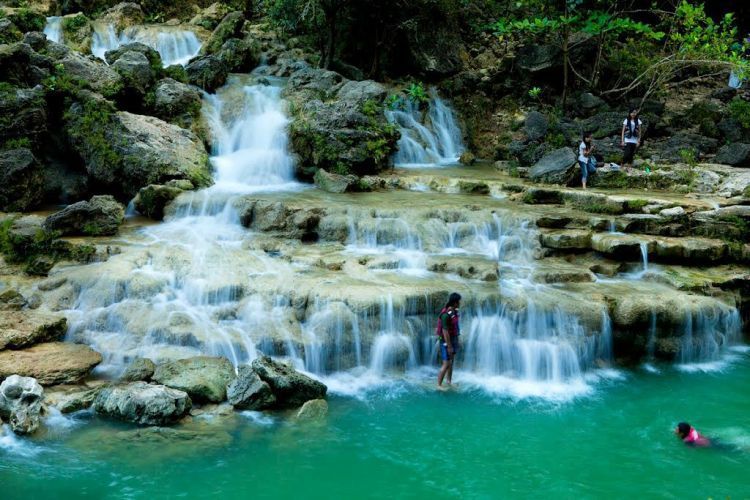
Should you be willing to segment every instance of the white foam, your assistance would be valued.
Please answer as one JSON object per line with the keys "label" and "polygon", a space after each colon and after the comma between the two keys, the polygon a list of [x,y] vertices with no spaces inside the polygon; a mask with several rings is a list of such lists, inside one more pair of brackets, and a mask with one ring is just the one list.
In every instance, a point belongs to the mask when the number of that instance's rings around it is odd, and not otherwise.
{"label": "white foam", "polygon": [[258,425],[265,426],[269,426],[275,424],[275,419],[272,417],[259,411],[253,411],[247,410],[245,411],[241,411],[240,414],[241,415],[254,423]]}
{"label": "white foam", "polygon": [[33,444],[27,439],[17,436],[11,429],[9,425],[3,425],[0,429],[0,450],[10,454],[29,457],[30,456],[34,456],[41,452],[42,448]]}

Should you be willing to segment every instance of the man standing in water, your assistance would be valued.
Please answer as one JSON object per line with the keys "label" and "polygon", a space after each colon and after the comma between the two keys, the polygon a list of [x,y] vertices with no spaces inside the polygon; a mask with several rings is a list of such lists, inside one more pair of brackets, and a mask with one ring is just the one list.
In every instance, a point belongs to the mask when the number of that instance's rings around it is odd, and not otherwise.
{"label": "man standing in water", "polygon": [[448,390],[443,384],[443,380],[446,379],[448,387],[452,385],[452,381],[453,365],[456,353],[459,347],[459,337],[460,333],[459,318],[459,311],[461,296],[454,292],[450,294],[447,304],[441,311],[438,317],[436,333],[438,337],[442,365],[438,374],[437,387],[440,390]]}

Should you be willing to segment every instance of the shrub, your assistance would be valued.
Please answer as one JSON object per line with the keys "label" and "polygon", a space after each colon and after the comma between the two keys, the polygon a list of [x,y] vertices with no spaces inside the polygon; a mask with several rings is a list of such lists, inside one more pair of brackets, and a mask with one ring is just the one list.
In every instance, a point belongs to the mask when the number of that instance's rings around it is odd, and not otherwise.
{"label": "shrub", "polygon": [[43,31],[46,23],[46,19],[44,15],[25,7],[21,7],[8,17],[18,28],[22,32]]}
{"label": "shrub", "polygon": [[63,18],[62,25],[63,30],[67,32],[76,32],[83,28],[87,26],[89,22],[88,18],[84,14],[80,13],[78,15]]}
{"label": "shrub", "polygon": [[750,130],[750,102],[746,101],[739,97],[736,97],[729,103],[728,108],[730,116],[739,123],[742,128],[746,130]]}

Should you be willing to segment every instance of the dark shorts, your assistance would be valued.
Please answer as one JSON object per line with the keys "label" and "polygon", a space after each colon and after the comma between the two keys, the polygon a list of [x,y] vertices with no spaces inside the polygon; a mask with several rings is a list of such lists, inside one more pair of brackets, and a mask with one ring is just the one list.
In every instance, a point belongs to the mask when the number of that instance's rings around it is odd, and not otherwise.
{"label": "dark shorts", "polygon": [[624,148],[623,163],[628,165],[632,164],[635,154],[637,146],[635,143],[626,143]]}
{"label": "dark shorts", "polygon": [[[445,342],[441,341],[440,344],[440,348],[441,358],[443,361],[447,361],[451,359],[448,354],[447,346]],[[453,358],[458,350],[459,344],[458,340],[458,336],[451,337],[451,342],[453,349]]]}

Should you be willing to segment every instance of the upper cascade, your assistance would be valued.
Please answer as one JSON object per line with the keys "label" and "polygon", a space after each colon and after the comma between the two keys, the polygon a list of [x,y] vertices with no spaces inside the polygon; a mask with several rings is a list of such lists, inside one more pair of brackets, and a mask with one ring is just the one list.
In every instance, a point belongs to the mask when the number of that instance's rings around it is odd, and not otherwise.
{"label": "upper cascade", "polygon": [[191,59],[197,55],[201,47],[201,43],[193,31],[176,29],[160,26],[132,26],[118,34],[112,24],[103,25],[99,24],[94,27],[91,50],[92,54],[103,60],[106,52],[128,43],[139,42],[154,48],[161,56],[163,66],[177,65],[186,65]]}
{"label": "upper cascade", "polygon": [[44,29],[44,33],[49,40],[56,43],[63,43],[62,20],[62,16],[52,16],[46,18],[46,24]]}
{"label": "upper cascade", "polygon": [[235,193],[246,193],[261,190],[283,190],[301,186],[294,180],[294,160],[289,150],[287,130],[288,120],[285,111],[285,104],[281,97],[281,87],[277,85],[254,84],[245,77],[233,76],[226,85],[215,94],[204,94],[203,113],[211,129],[214,141],[211,161],[215,169],[215,184],[213,190]]}
{"label": "upper cascade", "polygon": [[386,109],[386,115],[389,121],[397,125],[401,134],[401,138],[398,142],[398,150],[393,160],[395,165],[403,167],[423,167],[453,165],[457,163],[465,148],[462,139],[462,133],[454,112],[439,96],[435,89],[431,89],[429,93],[430,97],[427,110],[420,109],[420,104],[410,99],[406,99],[401,102],[399,109]]}

